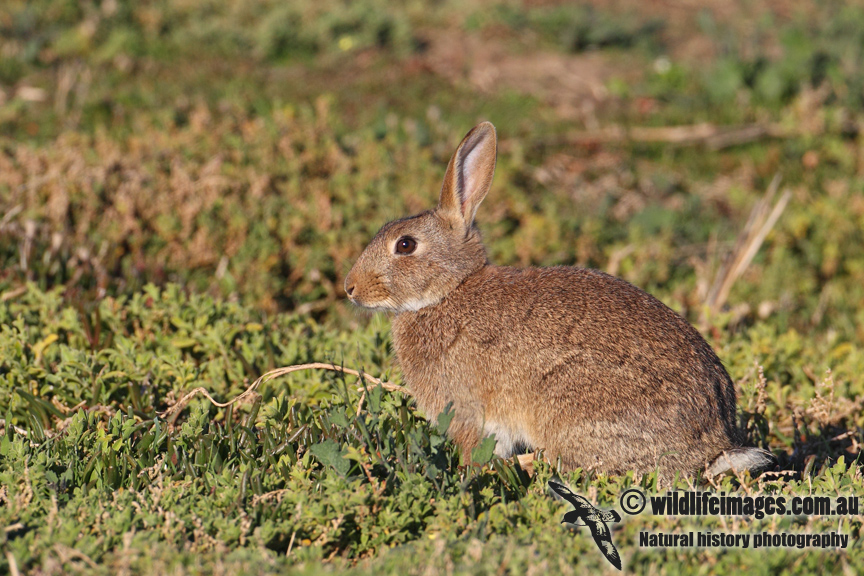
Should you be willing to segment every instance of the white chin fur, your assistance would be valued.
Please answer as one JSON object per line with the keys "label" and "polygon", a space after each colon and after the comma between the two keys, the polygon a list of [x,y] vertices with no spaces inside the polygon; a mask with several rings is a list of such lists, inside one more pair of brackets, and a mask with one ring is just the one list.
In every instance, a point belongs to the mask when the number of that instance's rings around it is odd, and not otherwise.
{"label": "white chin fur", "polygon": [[367,309],[374,311],[407,312],[414,312],[431,305],[439,303],[440,299],[430,298],[425,299],[414,299],[399,303],[395,303],[389,300],[374,303],[366,304],[355,303]]}
{"label": "white chin fur", "polygon": [[401,303],[399,306],[394,308],[397,312],[409,312],[417,311],[428,306],[439,303],[440,299],[434,298],[428,298],[426,299],[421,299],[411,300]]}

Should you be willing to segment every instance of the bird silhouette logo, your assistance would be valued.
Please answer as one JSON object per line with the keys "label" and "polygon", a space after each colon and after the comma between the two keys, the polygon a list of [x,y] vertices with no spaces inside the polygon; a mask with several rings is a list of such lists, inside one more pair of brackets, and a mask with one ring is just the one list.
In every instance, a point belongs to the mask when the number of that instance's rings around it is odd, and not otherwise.
{"label": "bird silhouette logo", "polygon": [[621,571],[621,561],[619,553],[611,540],[611,533],[607,523],[620,521],[621,517],[615,510],[601,511],[595,507],[585,498],[576,494],[563,485],[550,481],[549,485],[552,490],[573,505],[575,509],[566,513],[563,517],[562,523],[567,523],[577,526],[587,526],[600,550],[611,564]]}

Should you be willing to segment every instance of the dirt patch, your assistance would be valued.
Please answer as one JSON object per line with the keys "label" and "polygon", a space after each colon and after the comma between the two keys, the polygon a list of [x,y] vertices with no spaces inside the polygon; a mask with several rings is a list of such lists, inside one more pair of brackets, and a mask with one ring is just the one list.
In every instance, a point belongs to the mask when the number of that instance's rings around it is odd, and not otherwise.
{"label": "dirt patch", "polygon": [[[451,27],[422,33],[428,49],[414,61],[418,65],[454,83],[466,84],[472,88],[489,94],[511,91],[532,96],[545,103],[562,119],[581,121],[588,130],[597,127],[596,112],[610,97],[605,86],[612,77],[631,84],[640,81],[650,63],[637,58],[627,58],[613,52],[603,51],[569,53],[540,48],[536,41],[506,27],[493,25],[473,34]],[[582,0],[600,11],[641,19],[663,19],[661,42],[671,60],[701,66],[728,50],[738,50],[744,58],[758,53],[776,57],[781,50],[776,35],[764,33],[766,17],[779,24],[798,18],[818,15],[818,4],[809,0]],[[565,0],[524,0],[526,7],[538,8],[562,4]],[[706,26],[715,31],[706,34]]]}
{"label": "dirt patch", "polygon": [[609,97],[605,84],[611,77],[632,76],[638,72],[631,66],[626,69],[617,65],[614,59],[600,52],[568,54],[537,50],[519,52],[513,43],[488,35],[469,35],[449,30],[430,33],[428,49],[422,57],[426,68],[454,83],[467,83],[473,88],[486,93],[497,93],[511,91],[532,96],[547,104],[562,118],[583,120],[589,128],[597,124],[594,117],[597,106]]}

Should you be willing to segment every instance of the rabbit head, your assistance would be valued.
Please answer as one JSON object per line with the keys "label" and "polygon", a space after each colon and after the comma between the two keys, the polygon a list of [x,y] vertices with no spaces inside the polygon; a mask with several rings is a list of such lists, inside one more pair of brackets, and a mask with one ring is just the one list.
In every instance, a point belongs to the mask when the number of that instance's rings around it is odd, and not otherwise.
{"label": "rabbit head", "polygon": [[345,290],[351,302],[366,308],[399,312],[414,311],[438,303],[472,273],[487,264],[487,256],[474,220],[477,209],[489,190],[495,170],[497,148],[495,127],[485,121],[472,129],[465,137],[449,162],[445,175],[438,206],[434,209],[415,216],[390,222],[383,226],[357,260],[345,280]]}

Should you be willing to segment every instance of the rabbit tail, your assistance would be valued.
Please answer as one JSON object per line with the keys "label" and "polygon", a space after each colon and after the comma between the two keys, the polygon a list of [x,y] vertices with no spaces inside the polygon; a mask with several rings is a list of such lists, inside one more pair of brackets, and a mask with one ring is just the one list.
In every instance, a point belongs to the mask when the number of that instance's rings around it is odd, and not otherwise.
{"label": "rabbit tail", "polygon": [[773,466],[777,462],[772,453],[762,449],[753,447],[741,447],[722,452],[707,468],[707,475],[711,477],[727,473],[727,472],[738,473],[742,473],[749,470],[752,476]]}

